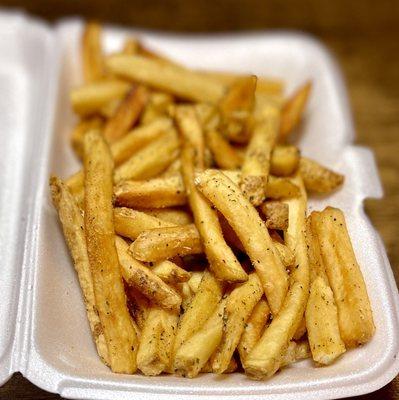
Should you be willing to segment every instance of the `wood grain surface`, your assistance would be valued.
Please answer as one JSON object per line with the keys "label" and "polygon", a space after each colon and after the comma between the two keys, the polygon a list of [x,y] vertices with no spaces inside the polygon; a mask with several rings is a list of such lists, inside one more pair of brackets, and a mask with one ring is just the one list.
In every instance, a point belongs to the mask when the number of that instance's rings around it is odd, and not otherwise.
{"label": "wood grain surface", "polygon": [[[94,1],[64,0],[58,1],[44,0],[36,1],[0,0],[0,5],[20,8],[51,21],[70,15],[76,15],[108,22],[155,29],[197,32],[248,30],[278,28],[299,29],[315,35],[335,54],[343,70],[347,84],[357,131],[357,143],[370,147],[375,153],[385,193],[383,200],[367,200],[365,206],[367,213],[384,240],[397,283],[399,283],[399,100],[399,1],[388,1],[302,0],[270,1],[260,0],[234,1],[156,0],[114,1],[100,0]],[[15,374],[0,390],[0,399],[10,400],[14,399],[23,400],[61,399],[58,395],[49,394],[35,387],[19,374]],[[399,400],[399,377],[377,392],[355,398],[364,400],[369,399]]]}

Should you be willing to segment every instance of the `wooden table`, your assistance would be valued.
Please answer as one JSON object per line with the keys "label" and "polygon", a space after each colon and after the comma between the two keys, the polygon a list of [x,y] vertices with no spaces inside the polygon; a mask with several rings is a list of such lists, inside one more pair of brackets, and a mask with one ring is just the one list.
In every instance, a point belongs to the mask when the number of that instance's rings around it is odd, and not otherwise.
{"label": "wooden table", "polygon": [[[399,1],[348,1],[288,0],[284,2],[259,0],[235,1],[210,0],[198,2],[194,0],[180,0],[130,1],[128,6],[123,0],[110,2],[106,0],[72,1],[65,0],[56,2],[45,0],[26,2],[18,0],[0,1],[0,5],[24,7],[30,12],[50,20],[55,20],[66,15],[80,15],[90,18],[142,27],[183,31],[210,31],[283,28],[304,30],[315,35],[336,55],[346,78],[357,129],[357,143],[371,147],[376,156],[386,196],[381,200],[367,200],[366,211],[384,240],[397,283],[399,282],[399,100]],[[36,400],[61,399],[58,395],[49,394],[33,386],[17,373],[0,390],[0,399]],[[399,400],[399,376],[393,382],[376,392],[355,399],[370,399]]]}

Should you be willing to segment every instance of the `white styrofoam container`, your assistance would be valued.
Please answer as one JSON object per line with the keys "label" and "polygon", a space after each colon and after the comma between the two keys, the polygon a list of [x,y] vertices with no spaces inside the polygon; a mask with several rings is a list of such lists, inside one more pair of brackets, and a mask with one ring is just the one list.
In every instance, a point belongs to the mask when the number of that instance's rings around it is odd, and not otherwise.
{"label": "white styrofoam container", "polygon": [[[360,348],[349,351],[334,365],[316,369],[308,359],[283,370],[271,379],[263,382],[252,381],[240,374],[219,377],[209,373],[192,380],[172,376],[146,377],[139,374],[130,376],[113,374],[100,362],[92,342],[79,287],[57,218],[50,201],[47,183],[50,172],[66,177],[79,167],[69,145],[69,135],[74,119],[68,103],[68,90],[81,82],[79,43],[82,25],[80,21],[69,20],[52,27],[18,14],[4,14],[0,16],[0,113],[1,135],[0,158],[0,252],[2,263],[0,321],[0,383],[4,383],[14,371],[19,371],[32,382],[44,389],[72,399],[187,399],[192,396],[214,399],[224,396],[239,399],[326,399],[357,395],[373,391],[388,383],[399,372],[398,314],[399,306],[397,289],[382,242],[363,211],[363,200],[367,197],[382,197],[382,191],[373,156],[368,149],[353,145],[354,131],[346,93],[340,73],[327,51],[316,40],[301,34],[284,32],[205,36],[187,36],[135,31],[148,46],[192,67],[227,70],[280,77],[287,81],[289,91],[309,77],[315,84],[298,143],[302,152],[344,173],[346,177],[344,188],[329,197],[311,198],[310,209],[319,209],[328,204],[342,208],[345,212],[354,247],[365,278],[374,312],[376,333],[371,342]],[[106,48],[110,51],[117,50],[129,32],[107,27],[105,35]]]}

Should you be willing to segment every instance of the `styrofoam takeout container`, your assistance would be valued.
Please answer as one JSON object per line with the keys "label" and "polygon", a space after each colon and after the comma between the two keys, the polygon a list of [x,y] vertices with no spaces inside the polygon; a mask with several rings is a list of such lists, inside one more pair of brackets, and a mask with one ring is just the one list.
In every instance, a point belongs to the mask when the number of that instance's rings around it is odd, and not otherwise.
{"label": "styrofoam takeout container", "polygon": [[[353,145],[354,131],[346,93],[339,71],[328,53],[318,42],[304,35],[282,32],[208,36],[186,36],[136,31],[148,46],[190,66],[280,77],[287,81],[289,92],[306,79],[312,79],[314,86],[307,113],[298,142],[302,152],[345,174],[346,180],[342,189],[330,196],[310,200],[310,209],[320,209],[328,204],[342,208],[345,212],[354,247],[366,281],[374,313],[376,333],[371,342],[360,348],[349,351],[334,365],[316,369],[308,359],[286,368],[271,379],[263,382],[251,381],[241,373],[219,377],[209,373],[192,380],[172,376],[146,377],[139,374],[130,376],[113,374],[100,362],[92,342],[79,287],[57,218],[49,198],[48,179],[51,172],[66,177],[77,169],[79,165],[69,146],[69,136],[74,119],[68,101],[68,90],[81,82],[79,48],[82,23],[73,19],[52,27],[18,14],[4,14],[0,16],[0,128],[1,135],[0,158],[0,250],[2,272],[0,282],[0,383],[4,383],[14,371],[19,371],[33,383],[48,391],[59,393],[66,398],[83,399],[188,399],[191,395],[212,400],[223,396],[238,399],[318,399],[337,398],[374,391],[390,381],[399,371],[398,314],[398,295],[393,276],[382,242],[362,210],[365,197],[382,197],[382,191],[373,157],[370,150]],[[128,32],[111,28],[106,30],[105,42],[108,51],[118,50]]]}

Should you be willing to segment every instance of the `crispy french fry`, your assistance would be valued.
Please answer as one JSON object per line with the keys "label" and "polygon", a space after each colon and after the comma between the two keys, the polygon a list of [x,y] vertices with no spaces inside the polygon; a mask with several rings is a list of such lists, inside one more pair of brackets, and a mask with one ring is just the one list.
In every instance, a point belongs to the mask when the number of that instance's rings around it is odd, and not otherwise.
{"label": "crispy french fry", "polygon": [[184,185],[180,174],[165,178],[156,178],[144,181],[124,181],[114,187],[115,202],[117,205],[130,207],[149,208],[158,208],[176,206],[182,205],[186,203],[186,195]]}
{"label": "crispy french fry", "polygon": [[122,101],[116,110],[115,114],[108,120],[104,128],[103,136],[110,143],[114,142],[118,139],[126,134],[129,130],[138,120],[145,105],[148,100],[148,90],[143,86],[133,86],[133,87]]}
{"label": "crispy french fry", "polygon": [[197,293],[199,286],[203,276],[203,271],[193,271],[195,272],[191,272],[191,274],[188,284],[190,288],[193,293]]}
{"label": "crispy french fry", "polygon": [[115,232],[119,235],[123,236],[132,240],[134,240],[143,232],[147,230],[164,227],[171,227],[176,225],[163,221],[155,217],[148,215],[143,212],[123,207],[118,208],[114,208],[114,220]]}
{"label": "crispy french fry", "polygon": [[110,79],[91,83],[72,89],[70,93],[70,100],[74,111],[80,115],[88,115],[98,113],[102,107],[109,103],[111,100],[123,98],[132,86],[128,83],[120,80]]}
{"label": "crispy french fry", "polygon": [[306,333],[307,331],[306,320],[304,316],[303,316],[299,325],[292,339],[296,341],[301,339]]}
{"label": "crispy french fry", "polygon": [[140,56],[120,55],[116,55],[106,59],[106,67],[113,73],[128,79],[145,84],[155,89],[167,92],[188,100],[216,103],[222,97],[225,90],[224,85],[195,72],[174,65],[163,63]]}
{"label": "crispy french fry", "polygon": [[270,173],[277,176],[287,176],[291,175],[295,173],[298,167],[300,158],[300,152],[298,148],[294,146],[290,145],[278,145],[274,147],[271,156],[271,162]]}
{"label": "crispy french fry", "polygon": [[212,367],[213,371],[219,374],[224,372],[228,367],[234,352],[239,342],[246,323],[253,309],[263,295],[263,289],[260,280],[256,273],[249,274],[248,281],[235,288],[228,297],[227,300],[223,319],[224,323],[222,340],[214,355]]}
{"label": "crispy french fry", "polygon": [[368,341],[373,336],[375,329],[372,313],[367,291],[361,271],[356,259],[347,229],[345,219],[341,210],[330,207],[327,207],[322,213],[312,214],[312,226],[314,221],[320,243],[322,257],[330,284],[333,291],[335,302],[338,308],[338,316],[339,328],[342,339],[347,347],[355,347]]}
{"label": "crispy french fry", "polygon": [[[224,374],[232,373],[236,371],[238,367],[237,360],[236,362],[235,358],[231,358],[229,364],[227,368],[223,373]],[[213,355],[212,355],[205,364],[203,368],[201,369],[201,373],[210,373],[215,372],[212,367],[212,361]]]}
{"label": "crispy french fry", "polygon": [[147,317],[150,307],[150,303],[148,299],[139,291],[135,287],[125,284],[125,290],[127,295],[128,301],[129,310],[140,331],[143,331],[144,323]]}
{"label": "crispy french fry", "polygon": [[275,144],[278,133],[279,123],[279,110],[270,106],[265,113],[263,119],[255,123],[254,130],[247,148],[241,172],[241,182],[240,186],[245,196],[249,198],[250,202],[256,206],[260,205],[266,197],[266,186],[268,179],[270,168],[271,153]]}
{"label": "crispy french fry", "polygon": [[285,141],[287,137],[299,124],[310,94],[312,84],[309,80],[295,92],[288,100],[285,104],[282,110],[280,130],[280,140]]}
{"label": "crispy french fry", "polygon": [[[101,129],[103,124],[102,118],[97,117],[93,117],[86,119],[84,119],[78,122],[73,131],[71,135],[71,144],[74,151],[77,156],[81,159],[83,158],[83,138],[85,134],[89,131],[93,129]],[[83,173],[82,175],[82,185],[83,183]]]}
{"label": "crispy french fry", "polygon": [[344,181],[344,176],[329,169],[319,164],[315,161],[304,157],[301,157],[299,164],[299,170],[301,174],[304,181],[305,186],[308,191],[312,191],[318,193],[329,193],[336,189],[342,185]]}
{"label": "crispy french fry", "polygon": [[156,217],[163,221],[172,223],[175,225],[186,225],[192,223],[193,221],[192,217],[189,212],[182,209],[174,208],[163,208],[161,209],[145,209],[144,212],[149,215]]}
{"label": "crispy french fry", "polygon": [[112,99],[105,104],[98,110],[98,114],[102,117],[106,119],[113,117],[123,100],[123,97],[117,98]]}
{"label": "crispy french fry", "polygon": [[110,364],[112,371],[122,373],[133,373],[136,369],[136,356],[138,341],[126,304],[126,296],[124,291],[117,252],[115,246],[115,237],[113,221],[112,198],[112,180],[113,164],[109,148],[98,131],[89,131],[84,138],[85,197],[84,202],[84,230],[86,237],[87,251],[91,269],[97,310],[103,327],[108,349]]}
{"label": "crispy french fry", "polygon": [[200,123],[204,130],[214,130],[219,128],[220,122],[220,116],[217,106],[207,103],[196,103],[194,106],[196,113],[198,119]]}
{"label": "crispy french fry", "polygon": [[182,302],[181,307],[183,310],[183,312],[186,312],[193,298],[194,294],[190,288],[188,282],[183,282],[175,285],[180,294],[182,298]]}
{"label": "crispy french fry", "polygon": [[297,342],[291,341],[289,344],[285,354],[284,355],[281,363],[281,367],[283,367],[298,361],[311,357],[310,347],[308,342],[306,341]]}
{"label": "crispy french fry", "polygon": [[141,124],[148,124],[161,117],[167,117],[169,107],[172,105],[174,100],[172,96],[166,93],[158,92],[152,92],[150,96],[149,100],[141,116],[140,120]]}
{"label": "crispy french fry", "polygon": [[116,237],[116,246],[121,267],[121,270],[123,277],[128,285],[133,286],[154,303],[163,308],[173,310],[178,310],[181,303],[181,298],[177,292],[171,288],[165,283],[148,268],[129,255],[127,243],[120,237]]}
{"label": "crispy french fry", "polygon": [[223,235],[226,241],[229,245],[242,252],[246,252],[240,240],[235,232],[226,219],[222,214],[218,214],[220,224],[222,229]]}
{"label": "crispy french fry", "polygon": [[288,247],[295,251],[296,259],[296,266],[293,270],[290,276],[290,287],[280,312],[273,319],[271,323],[264,333],[259,341],[246,358],[244,366],[246,373],[251,377],[255,379],[262,379],[272,376],[280,367],[282,363],[282,356],[285,352],[300,323],[304,313],[308,297],[309,285],[309,267],[305,234],[306,200],[306,194],[300,176],[296,176],[295,183],[301,188],[301,196],[288,200],[289,210],[289,224],[286,236],[286,240]]}
{"label": "crispy french fry", "polygon": [[286,230],[288,226],[288,205],[280,201],[266,201],[259,207],[265,218],[265,223],[268,229]]}
{"label": "crispy french fry", "polygon": [[295,255],[293,251],[285,245],[273,239],[273,243],[278,254],[282,262],[285,267],[292,267],[295,261]]}
{"label": "crispy french fry", "polygon": [[265,299],[261,299],[254,307],[251,314],[246,323],[237,348],[240,356],[241,363],[244,365],[246,357],[251,351],[254,347],[260,338],[268,321],[270,314],[270,309]]}
{"label": "crispy french fry", "polygon": [[80,286],[82,291],[91,332],[97,348],[97,351],[102,361],[109,366],[109,360],[108,349],[101,322],[99,316],[96,312],[96,305],[93,282],[87,250],[85,233],[83,228],[84,224],[83,216],[74,198],[60,178],[53,176],[50,179],[50,186],[53,203],[58,212],[59,218],[62,225],[64,236],[73,260],[76,272],[77,272]]}
{"label": "crispy french fry", "polygon": [[[257,271],[273,314],[277,314],[281,306],[287,292],[288,284],[288,279],[287,274],[270,237],[267,229],[256,210],[250,203],[235,184],[225,175],[221,171],[208,170],[196,177],[196,184],[199,189],[215,206],[225,217],[236,233],[248,254],[254,267]],[[245,225],[241,221],[246,221]]]}
{"label": "crispy french fry", "polygon": [[178,266],[174,263],[168,260],[164,260],[155,264],[152,269],[152,272],[156,274],[159,277],[165,282],[169,284],[174,284],[183,282],[187,282],[191,277],[190,273],[186,271],[182,268]]}
{"label": "crispy french fry", "polygon": [[203,252],[203,248],[197,228],[193,225],[187,225],[185,226],[180,226],[165,228],[152,229],[141,233],[129,248],[131,253],[137,260],[148,262],[154,262],[172,258],[176,256],[183,256],[191,254],[199,254]]}
{"label": "crispy french fry", "polygon": [[86,82],[92,82],[101,79],[104,75],[104,63],[101,45],[101,26],[96,23],[92,22],[86,24],[83,34],[82,43],[82,56],[83,72],[84,78]]}

